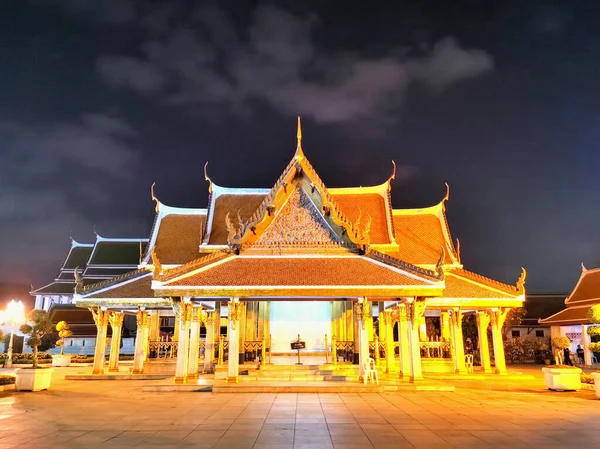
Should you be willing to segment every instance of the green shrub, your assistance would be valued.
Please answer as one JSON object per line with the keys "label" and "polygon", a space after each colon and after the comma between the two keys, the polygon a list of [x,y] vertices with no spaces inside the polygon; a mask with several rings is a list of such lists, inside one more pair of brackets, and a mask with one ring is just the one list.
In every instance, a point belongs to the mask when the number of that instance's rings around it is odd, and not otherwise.
{"label": "green shrub", "polygon": [[16,377],[12,375],[0,375],[0,385],[7,385],[14,384],[16,379]]}
{"label": "green shrub", "polygon": [[580,378],[582,383],[591,384],[595,384],[593,377],[589,374],[581,373]]}
{"label": "green shrub", "polygon": [[552,346],[556,349],[563,350],[570,347],[571,342],[569,338],[565,336],[556,336],[552,338]]}

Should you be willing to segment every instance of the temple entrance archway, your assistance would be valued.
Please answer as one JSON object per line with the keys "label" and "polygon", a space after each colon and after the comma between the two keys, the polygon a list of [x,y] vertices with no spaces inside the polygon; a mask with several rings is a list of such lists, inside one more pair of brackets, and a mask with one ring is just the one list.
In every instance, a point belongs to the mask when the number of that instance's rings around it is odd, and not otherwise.
{"label": "temple entrance archway", "polygon": [[303,352],[312,353],[317,352],[325,354],[325,334],[330,338],[331,328],[331,301],[307,301],[295,300],[293,301],[273,301],[270,305],[270,326],[272,351],[274,355],[283,353],[291,354],[290,342],[297,340],[298,333],[306,344],[306,348]]}

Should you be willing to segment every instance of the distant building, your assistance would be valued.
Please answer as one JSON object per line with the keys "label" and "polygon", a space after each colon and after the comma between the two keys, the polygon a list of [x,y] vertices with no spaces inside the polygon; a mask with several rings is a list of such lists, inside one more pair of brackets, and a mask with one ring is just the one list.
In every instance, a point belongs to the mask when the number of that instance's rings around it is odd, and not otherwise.
{"label": "distant building", "polygon": [[[590,323],[588,319],[588,313],[591,307],[600,304],[600,268],[591,269],[587,269],[582,265],[582,271],[579,279],[574,289],[565,299],[563,310],[560,311],[547,318],[540,320],[541,325],[551,326],[551,336],[558,336],[560,335],[569,337],[571,341],[571,352],[576,351],[577,345],[581,345],[584,349],[585,365],[591,365],[600,362],[600,353],[592,353],[586,349],[591,341],[587,333],[587,328]],[[599,337],[593,337],[596,341]]]}
{"label": "distant building", "polygon": [[[91,312],[87,309],[76,307],[73,302],[78,277],[82,287],[100,282],[113,280],[119,276],[136,269],[140,261],[140,255],[144,254],[148,240],[142,239],[106,238],[96,234],[96,239],[94,243],[80,243],[72,240],[69,252],[54,281],[31,292],[35,299],[35,308],[45,310],[49,312],[53,322],[66,321],[74,335],[66,341],[65,352],[79,354],[93,354],[96,336],[96,327]],[[122,335],[124,339],[132,337],[136,330],[135,317],[125,317]],[[127,353],[126,344],[121,352]],[[130,352],[134,352],[132,346]]]}
{"label": "distant building", "polygon": [[555,294],[533,294],[527,293],[523,307],[527,311],[520,325],[510,327],[507,331],[507,337],[512,338],[537,338],[550,337],[550,326],[546,324],[541,324],[539,321],[548,317],[558,312],[564,308],[564,301],[567,293]]}

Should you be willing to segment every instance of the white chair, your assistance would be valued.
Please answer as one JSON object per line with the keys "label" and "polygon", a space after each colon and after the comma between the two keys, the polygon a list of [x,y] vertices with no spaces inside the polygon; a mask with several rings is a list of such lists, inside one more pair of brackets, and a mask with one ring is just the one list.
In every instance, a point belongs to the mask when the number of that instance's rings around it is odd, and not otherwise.
{"label": "white chair", "polygon": [[363,383],[367,384],[369,380],[373,383],[378,384],[378,375],[374,358],[369,358],[363,362]]}
{"label": "white chair", "polygon": [[465,355],[465,365],[467,372],[468,373],[472,373],[474,372],[473,363],[473,356],[472,354],[469,354]]}

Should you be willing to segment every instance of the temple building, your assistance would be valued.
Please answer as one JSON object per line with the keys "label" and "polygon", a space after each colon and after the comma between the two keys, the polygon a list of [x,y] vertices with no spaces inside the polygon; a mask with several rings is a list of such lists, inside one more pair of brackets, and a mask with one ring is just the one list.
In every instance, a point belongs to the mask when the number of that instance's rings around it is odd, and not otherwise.
{"label": "temple building", "polygon": [[588,314],[592,306],[600,305],[600,268],[588,269],[582,263],[580,276],[573,290],[564,300],[565,308],[546,318],[539,320],[540,324],[551,327],[551,336],[567,336],[571,341],[570,353],[575,354],[578,345],[584,349],[584,364],[590,366],[600,364],[600,353],[591,352],[588,348],[592,340],[600,342],[600,336],[590,337],[587,333],[587,329],[591,323],[588,318]]}
{"label": "temple building", "polygon": [[[302,342],[304,352],[322,356],[324,362],[356,365],[360,377],[368,358],[374,358],[384,370],[417,382],[429,371],[465,372],[467,361],[462,333],[463,316],[476,313],[479,332],[481,371],[506,373],[501,330],[509,309],[522,306],[525,296],[525,270],[513,287],[469,271],[462,266],[459,243],[452,240],[445,213],[449,191],[437,205],[418,209],[392,209],[391,187],[396,171],[382,184],[369,187],[327,188],[303,152],[301,127],[298,119],[297,148],[289,164],[271,188],[261,189],[220,187],[204,173],[208,186],[208,205],[206,209],[179,208],[162,204],[152,192],[156,215],[145,251],[137,268],[105,281],[86,285],[84,277],[76,280],[74,300],[77,306],[91,310],[97,327],[94,374],[118,369],[119,345],[112,345],[107,368],[105,362],[108,327],[112,329],[112,341],[119,341],[124,316],[136,316],[137,324],[133,370],[134,374],[156,369],[151,365],[170,359],[175,381],[181,384],[197,377],[200,372],[213,372],[233,383],[239,380],[241,364],[266,364],[266,360],[289,354],[295,341]],[[172,336],[161,328],[167,318],[175,322]],[[489,351],[487,327],[491,326],[493,358]]]}

